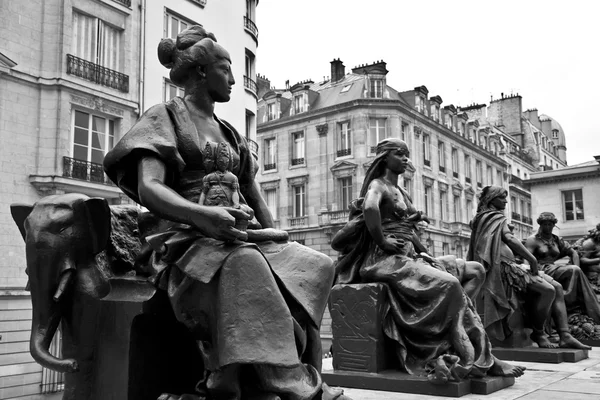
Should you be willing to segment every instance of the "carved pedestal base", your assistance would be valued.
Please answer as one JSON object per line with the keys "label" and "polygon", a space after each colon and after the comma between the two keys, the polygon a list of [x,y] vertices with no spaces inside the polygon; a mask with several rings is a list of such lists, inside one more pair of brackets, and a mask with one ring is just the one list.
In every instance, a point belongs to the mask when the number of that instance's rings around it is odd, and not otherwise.
{"label": "carved pedestal base", "polygon": [[535,347],[517,348],[508,348],[494,347],[492,350],[493,355],[500,359],[510,361],[549,363],[577,362],[588,358],[588,350],[564,349],[547,349]]}

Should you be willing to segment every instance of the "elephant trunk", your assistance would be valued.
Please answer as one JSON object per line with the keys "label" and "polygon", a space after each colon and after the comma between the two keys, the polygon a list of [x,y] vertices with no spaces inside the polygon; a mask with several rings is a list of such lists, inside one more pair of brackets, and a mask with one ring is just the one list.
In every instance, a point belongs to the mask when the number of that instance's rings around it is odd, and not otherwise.
{"label": "elephant trunk", "polygon": [[72,276],[73,269],[68,269],[62,274],[58,289],[54,294],[50,287],[40,288],[39,284],[50,286],[48,282],[39,283],[37,279],[31,279],[32,317],[32,324],[30,342],[30,352],[33,358],[41,365],[49,369],[59,372],[76,372],[79,368],[76,360],[72,359],[60,359],[50,354],[49,349],[50,345],[62,318],[62,308],[58,300],[62,292],[67,286]]}

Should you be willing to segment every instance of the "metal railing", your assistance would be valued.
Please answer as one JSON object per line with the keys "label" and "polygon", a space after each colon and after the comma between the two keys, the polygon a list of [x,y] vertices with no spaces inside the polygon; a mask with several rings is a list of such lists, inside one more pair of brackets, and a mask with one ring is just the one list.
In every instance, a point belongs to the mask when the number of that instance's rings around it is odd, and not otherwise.
{"label": "metal railing", "polygon": [[293,217],[289,218],[289,223],[290,227],[299,227],[306,226],[308,223],[308,216],[302,216],[300,217]]}
{"label": "metal railing", "polygon": [[115,2],[123,5],[130,8],[131,6],[131,0],[112,0]]}
{"label": "metal railing", "polygon": [[244,88],[249,91],[255,96],[257,96],[257,86],[256,82],[247,76],[244,76]]}
{"label": "metal railing", "polygon": [[263,170],[265,171],[272,170],[276,169],[276,163],[273,163],[269,164],[264,164],[264,166]]}
{"label": "metal railing", "polygon": [[532,218],[524,216],[523,215],[521,221],[527,224],[532,225]]}
{"label": "metal railing", "polygon": [[305,158],[293,158],[292,161],[292,165],[294,166],[299,165],[303,165],[305,162]]}
{"label": "metal railing", "polygon": [[521,221],[521,215],[519,213],[513,212],[511,213],[511,217],[513,220],[520,221]]}
{"label": "metal railing", "polygon": [[258,37],[258,30],[255,23],[249,18],[246,16],[244,16],[244,25],[245,29],[251,33],[254,37],[256,40]]}
{"label": "metal railing", "polygon": [[[46,368],[42,368],[42,379],[40,384],[41,390],[41,394],[55,393],[64,390],[64,373],[60,373]],[[60,358],[62,357],[62,338],[60,329],[57,329],[53,339],[49,347],[49,352],[54,356]]]}
{"label": "metal railing", "polygon": [[339,211],[335,211],[323,212],[319,217],[319,225],[323,226],[326,225],[336,224],[340,224],[348,222],[349,214],[349,210],[343,210]]}
{"label": "metal railing", "polygon": [[345,149],[337,150],[337,157],[339,157],[351,155],[351,148],[347,148]]}
{"label": "metal railing", "polygon": [[109,185],[113,185],[112,181],[105,175],[103,165],[81,160],[79,160],[65,156],[63,159],[63,177],[78,179],[90,182]]}
{"label": "metal railing", "polygon": [[124,92],[129,92],[129,76],[99,65],[69,54],[67,54],[67,73],[99,84],[108,87]]}
{"label": "metal railing", "polygon": [[258,155],[259,148],[258,143],[253,140],[249,138],[247,138],[248,145],[249,149],[254,155]]}

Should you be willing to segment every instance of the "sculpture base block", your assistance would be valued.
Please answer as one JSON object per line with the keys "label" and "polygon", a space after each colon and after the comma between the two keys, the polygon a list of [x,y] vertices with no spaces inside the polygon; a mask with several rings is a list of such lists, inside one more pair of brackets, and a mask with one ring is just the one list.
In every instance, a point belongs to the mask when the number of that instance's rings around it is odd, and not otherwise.
{"label": "sculpture base block", "polygon": [[471,379],[471,393],[475,394],[486,395],[493,393],[500,390],[514,385],[515,381],[515,377],[500,377],[491,376],[483,378],[475,379]]}
{"label": "sculpture base block", "polygon": [[378,373],[339,371],[328,371],[322,373],[323,381],[330,386],[339,386],[349,388],[376,390],[417,394],[452,397],[459,397],[471,393],[471,380],[466,380],[459,382],[450,382],[444,385],[440,385],[432,384],[426,377],[422,377],[411,375],[397,371],[387,370]]}
{"label": "sculpture base block", "polygon": [[588,358],[588,350],[566,349],[559,348],[557,349],[547,349],[535,347],[517,348],[506,348],[494,347],[492,350],[493,355],[501,360],[529,362],[550,363],[577,362]]}

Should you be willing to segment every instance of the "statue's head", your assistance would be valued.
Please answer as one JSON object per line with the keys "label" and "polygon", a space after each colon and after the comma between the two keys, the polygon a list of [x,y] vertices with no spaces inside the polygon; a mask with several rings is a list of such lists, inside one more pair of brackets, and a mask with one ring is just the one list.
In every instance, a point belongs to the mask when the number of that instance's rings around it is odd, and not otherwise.
{"label": "statue's head", "polygon": [[485,186],[482,190],[479,195],[479,200],[477,212],[480,212],[488,210],[495,210],[502,211],[506,208],[508,192],[507,190],[501,187],[491,185],[493,186]]}
{"label": "statue's head", "polygon": [[399,174],[404,173],[410,162],[409,157],[410,154],[407,143],[397,138],[387,138],[380,141],[376,147],[376,156],[368,170],[367,170],[361,191],[360,197],[364,197],[368,188],[369,183],[374,179],[382,176],[386,169],[390,169]]}
{"label": "statue's head", "polygon": [[551,233],[554,227],[558,221],[554,213],[550,212],[542,212],[539,216],[536,221],[540,227],[539,230],[545,233]]}
{"label": "statue's head", "polygon": [[229,53],[218,43],[214,35],[206,30],[200,25],[194,25],[178,34],[177,39],[162,39],[158,47],[158,57],[162,65],[170,69],[170,79],[177,85],[188,88],[199,85],[205,86],[215,102],[228,102],[232,84],[236,83],[231,72],[231,61]]}

